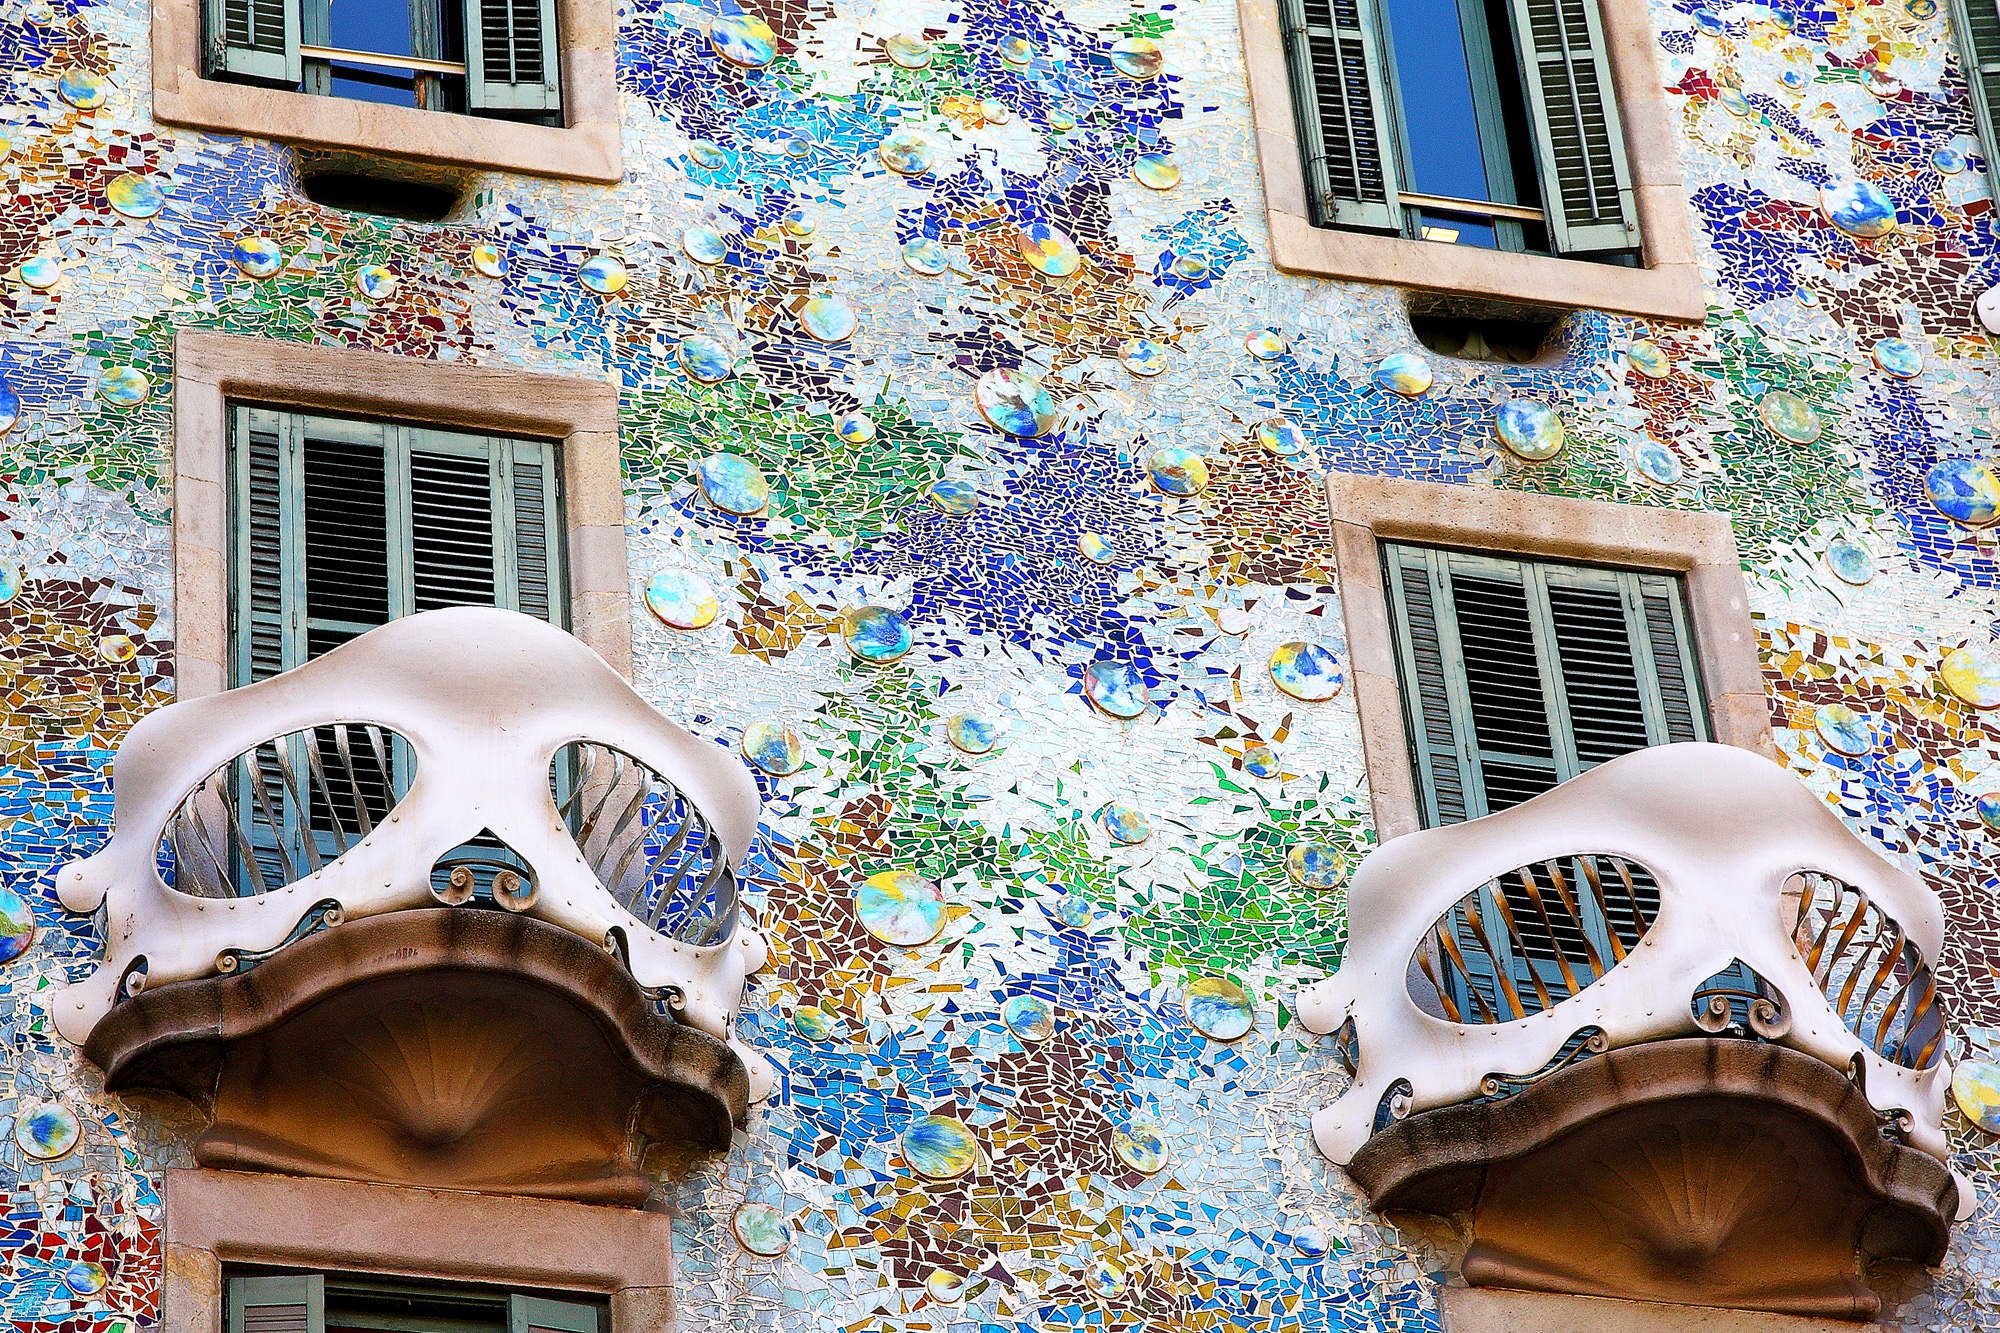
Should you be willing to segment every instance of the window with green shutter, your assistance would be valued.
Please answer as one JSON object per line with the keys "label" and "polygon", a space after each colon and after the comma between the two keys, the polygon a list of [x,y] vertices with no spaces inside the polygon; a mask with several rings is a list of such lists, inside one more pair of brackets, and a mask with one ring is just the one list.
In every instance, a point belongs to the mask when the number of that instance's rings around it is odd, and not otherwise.
{"label": "window with green shutter", "polygon": [[205,0],[205,73],[210,77],[415,108],[561,123],[556,0],[339,0]]}
{"label": "window with green shutter", "polygon": [[[1477,818],[1519,804],[1600,763],[1644,746],[1709,739],[1681,580],[1676,576],[1530,561],[1387,543],[1382,550],[1407,728],[1423,821],[1429,827]],[[1534,1013],[1571,994],[1635,946],[1659,910],[1659,888],[1643,866],[1582,847],[1576,853],[1497,876],[1457,909],[1445,959],[1434,960],[1452,1003],[1472,1021],[1505,1021],[1517,1012]]]}
{"label": "window with green shutter", "polygon": [[1995,0],[1951,0],[1952,19],[1961,45],[1961,64],[1970,92],[1975,122],[1989,167],[2000,158],[1995,144],[2000,144],[2000,135],[1996,135],[1996,116],[2000,116],[2000,3]]}
{"label": "window with green shutter", "polygon": [[1676,576],[1514,560],[1440,549],[1389,544],[1382,549],[1405,713],[1423,820],[1429,826],[1458,822],[1511,807],[1617,755],[1650,745],[1709,739],[1682,585]]}
{"label": "window with green shutter", "polygon": [[[232,603],[230,619],[230,683],[241,687],[285,672],[397,617],[452,606],[500,606],[563,626],[566,622],[556,444],[232,406]],[[357,791],[337,795],[334,803],[364,801],[371,821],[387,815],[389,791],[406,791],[414,766],[403,741],[329,726],[259,750],[258,767],[239,776],[235,807],[241,814],[240,856],[255,857],[273,883],[289,882],[287,868],[340,854],[336,819],[359,827],[351,806],[329,811],[318,791],[295,776],[324,770],[348,774]],[[492,839],[474,839],[466,856],[511,868],[518,859]]]}
{"label": "window with green shutter", "polygon": [[231,408],[234,486],[234,603],[231,620],[232,682],[241,686],[291,669],[388,620],[425,610],[462,605],[494,605],[565,624],[555,444],[316,416],[238,405]]}
{"label": "window with green shutter", "polygon": [[608,1327],[608,1309],[601,1300],[515,1291],[482,1285],[415,1282],[336,1273],[299,1273],[278,1275],[228,1274],[225,1333],[599,1333]]}
{"label": "window with green shutter", "polygon": [[1634,262],[1640,240],[1598,0],[1279,0],[1306,184],[1315,225],[1378,231],[1461,245]]}

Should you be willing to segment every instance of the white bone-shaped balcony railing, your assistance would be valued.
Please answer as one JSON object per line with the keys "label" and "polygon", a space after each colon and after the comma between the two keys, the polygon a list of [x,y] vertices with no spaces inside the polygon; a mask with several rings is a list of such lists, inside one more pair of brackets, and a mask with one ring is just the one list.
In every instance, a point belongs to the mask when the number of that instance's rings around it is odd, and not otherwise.
{"label": "white bone-shaped balcony railing", "polygon": [[1932,891],[1865,845],[1812,792],[1772,761],[1733,747],[1693,742],[1649,748],[1617,758],[1519,806],[1478,820],[1411,833],[1375,851],[1348,887],[1349,951],[1338,973],[1299,992],[1297,1009],[1309,1030],[1332,1035],[1354,1082],[1312,1121],[1320,1149],[1344,1166],[1378,1129],[1409,1114],[1511,1093],[1576,1062],[1622,1046],[1729,1031],[1785,1045],[1850,1074],[1886,1126],[1932,1156],[1945,1159],[1943,1019],[1931,974],[1943,937],[1943,910]]}
{"label": "white bone-shaped balcony railing", "polygon": [[732,752],[670,724],[582,642],[527,615],[484,608],[450,608],[396,620],[290,672],[234,691],[167,706],[134,726],[115,758],[115,832],[105,849],[58,871],[57,894],[71,912],[105,911],[105,947],[99,967],[50,999],[59,1032],[79,1046],[118,1000],[136,988],[214,975],[267,956],[309,931],[347,919],[486,897],[614,951],[640,986],[668,1001],[677,1018],[730,1043],[762,1085],[769,1067],[732,1037],[744,979],[767,959],[765,940],[738,912],[734,877],[756,834],[758,800],[753,778]]}

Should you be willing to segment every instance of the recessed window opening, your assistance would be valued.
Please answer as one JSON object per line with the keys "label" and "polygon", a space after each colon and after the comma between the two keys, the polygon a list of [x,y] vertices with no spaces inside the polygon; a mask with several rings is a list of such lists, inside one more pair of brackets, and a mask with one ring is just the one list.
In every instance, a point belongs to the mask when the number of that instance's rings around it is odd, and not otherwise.
{"label": "recessed window opening", "polygon": [[1384,232],[1437,243],[1635,264],[1639,235],[1600,15],[1593,0],[1280,0],[1312,220],[1314,225]]}
{"label": "recessed window opening", "polygon": [[1710,739],[1684,589],[1678,575],[1591,567],[1386,543],[1382,552],[1406,723],[1424,823],[1433,826],[1476,818],[1519,804],[1600,763],[1645,746]]}
{"label": "recessed window opening", "polygon": [[431,1282],[336,1273],[288,1273],[234,1269],[226,1274],[225,1333],[601,1333],[610,1327],[607,1302],[575,1293],[546,1293],[480,1284]]}
{"label": "recessed window opening", "polygon": [[[287,412],[238,404],[231,411],[232,527],[231,683],[242,687],[290,670],[396,618],[451,606],[499,606],[563,626],[567,622],[558,455],[553,443]],[[274,840],[311,838],[325,860],[339,854],[330,821],[284,780],[273,752],[261,802],[248,775],[235,807],[243,813],[244,842],[282,883],[283,859]],[[491,900],[493,877],[501,869],[526,874],[527,863],[497,838],[480,837],[454,851],[477,868],[475,890]],[[387,781],[398,799],[409,790],[416,764],[407,742],[397,737],[390,746]],[[307,739],[295,739],[292,771],[308,773]],[[326,726],[317,732],[324,745],[338,741]]]}
{"label": "recessed window opening", "polygon": [[426,110],[499,116],[561,125],[555,0],[204,0],[209,77]]}
{"label": "recessed window opening", "polygon": [[1517,318],[1488,318],[1443,314],[1411,314],[1411,326],[1420,344],[1440,356],[1473,361],[1527,364],[1540,358],[1555,332],[1556,319]]}
{"label": "recessed window opening", "polygon": [[436,222],[448,216],[458,204],[457,191],[435,185],[343,172],[323,172],[306,175],[302,183],[307,196],[323,206],[340,210],[413,221]]}

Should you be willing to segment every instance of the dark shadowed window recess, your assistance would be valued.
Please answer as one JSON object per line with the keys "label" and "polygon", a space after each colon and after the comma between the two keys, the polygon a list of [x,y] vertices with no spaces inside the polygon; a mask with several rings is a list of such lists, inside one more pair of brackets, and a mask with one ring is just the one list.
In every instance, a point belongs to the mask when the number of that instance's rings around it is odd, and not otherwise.
{"label": "dark shadowed window recess", "polygon": [[340,172],[318,172],[304,176],[302,183],[305,194],[315,202],[329,208],[413,221],[432,222],[443,220],[456,206],[459,196],[457,191],[437,186],[388,178]]}
{"label": "dark shadowed window recess", "polygon": [[556,0],[204,0],[205,72],[209,77],[422,109],[561,124]]}
{"label": "dark shadowed window recess", "polygon": [[1441,314],[1411,314],[1412,329],[1421,345],[1434,353],[1457,359],[1516,364],[1532,363],[1544,355],[1556,326],[1554,320],[1526,318],[1487,318]]}
{"label": "dark shadowed window recess", "polygon": [[223,1333],[609,1333],[608,1305],[581,1295],[514,1291],[485,1285],[414,1282],[334,1273],[229,1274]]}
{"label": "dark shadowed window recess", "polygon": [[1613,757],[1649,745],[1709,739],[1682,584],[1678,576],[1516,560],[1390,543],[1382,548],[1406,721],[1425,825],[1453,823],[1509,808]]}
{"label": "dark shadowed window recess", "polygon": [[1361,229],[1450,244],[1631,262],[1640,239],[1596,0],[1279,0],[1308,193],[1316,225]]}

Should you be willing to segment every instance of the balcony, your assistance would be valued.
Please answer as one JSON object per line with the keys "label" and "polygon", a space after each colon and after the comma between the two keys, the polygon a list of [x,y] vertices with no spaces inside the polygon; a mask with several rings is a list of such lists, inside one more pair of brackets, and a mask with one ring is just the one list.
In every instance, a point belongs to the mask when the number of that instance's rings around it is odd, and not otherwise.
{"label": "balcony", "polygon": [[281,676],[160,710],[134,727],[115,758],[115,833],[102,852],[60,870],[57,891],[69,911],[102,913],[104,944],[96,969],[49,1001],[59,1031],[104,1071],[107,1089],[160,1088],[185,1096],[211,1117],[194,1153],[201,1165],[637,1206],[649,1188],[640,1166],[652,1146],[721,1148],[771,1081],[769,1066],[732,1036],[745,976],[764,965],[765,941],[738,909],[734,878],[757,827],[756,785],[732,753],[668,723],[588,648],[558,629],[514,612],[459,607],[396,620]]}
{"label": "balcony", "polygon": [[1865,1320],[1880,1307],[1860,1271],[1860,1257],[1936,1263],[1974,1195],[1946,1165],[1944,1016],[1932,977],[1944,926],[1936,896],[1855,838],[1817,797],[1771,761],[1728,746],[1683,743],[1629,753],[1502,814],[1407,835],[1372,854],[1348,893],[1349,955],[1336,976],[1301,990],[1297,1008],[1309,1029],[1333,1036],[1352,1085],[1312,1120],[1319,1148],[1348,1172],[1376,1207],[1465,1216],[1473,1239],[1460,1268],[1468,1285]]}

